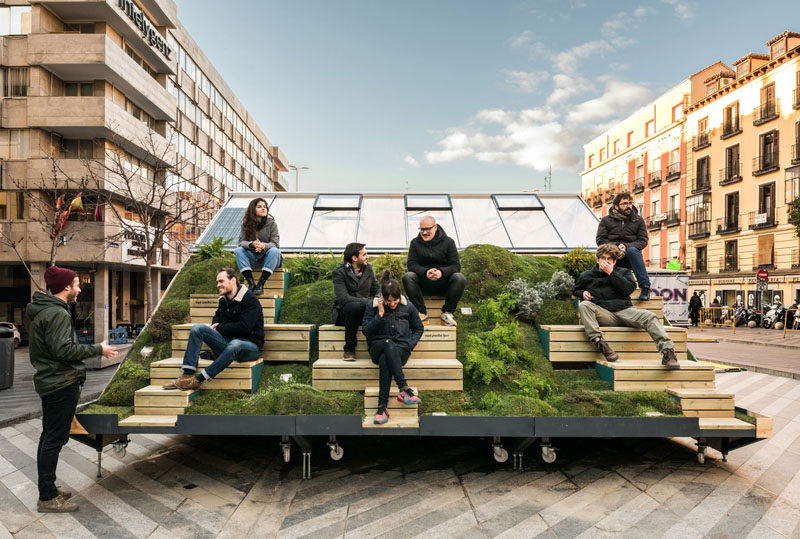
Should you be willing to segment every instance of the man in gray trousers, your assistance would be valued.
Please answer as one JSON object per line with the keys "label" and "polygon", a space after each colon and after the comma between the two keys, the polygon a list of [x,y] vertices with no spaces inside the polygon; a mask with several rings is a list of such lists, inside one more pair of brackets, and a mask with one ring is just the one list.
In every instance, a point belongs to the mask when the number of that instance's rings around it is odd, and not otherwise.
{"label": "man in gray trousers", "polygon": [[674,343],[668,336],[657,316],[650,311],[633,307],[630,296],[637,286],[630,269],[615,266],[623,252],[615,244],[604,244],[599,246],[596,253],[597,263],[592,269],[582,272],[576,281],[572,294],[582,300],[578,306],[587,337],[604,356],[606,360],[612,362],[617,360],[619,356],[603,338],[601,326],[625,326],[645,329],[655,342],[662,357],[662,364],[668,369],[680,369],[679,364],[674,352]]}

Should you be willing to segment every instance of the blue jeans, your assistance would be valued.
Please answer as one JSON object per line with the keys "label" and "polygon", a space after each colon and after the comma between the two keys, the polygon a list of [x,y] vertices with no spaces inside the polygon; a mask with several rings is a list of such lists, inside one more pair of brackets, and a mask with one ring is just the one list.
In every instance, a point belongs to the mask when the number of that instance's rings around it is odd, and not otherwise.
{"label": "blue jeans", "polygon": [[651,285],[641,251],[635,247],[627,247],[624,257],[617,262],[618,266],[631,268],[637,280],[639,288],[650,288]]}
{"label": "blue jeans", "polygon": [[279,249],[275,247],[271,247],[265,252],[257,253],[251,250],[242,247],[238,247],[233,251],[240,271],[250,270],[254,267],[263,269],[271,274],[280,265],[281,259],[281,253]]}
{"label": "blue jeans", "polygon": [[182,368],[193,371],[197,370],[199,354],[203,343],[206,343],[218,357],[200,373],[207,379],[214,379],[222,370],[230,365],[232,361],[243,362],[255,361],[260,356],[260,351],[256,344],[246,339],[236,339],[228,340],[216,330],[205,324],[197,324],[192,327],[184,356]]}

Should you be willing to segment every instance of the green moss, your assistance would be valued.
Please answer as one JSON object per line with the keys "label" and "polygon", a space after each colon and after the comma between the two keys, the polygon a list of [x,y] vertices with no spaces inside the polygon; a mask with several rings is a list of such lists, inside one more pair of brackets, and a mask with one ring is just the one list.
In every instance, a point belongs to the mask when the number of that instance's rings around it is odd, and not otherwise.
{"label": "green moss", "polygon": [[338,264],[342,262],[342,258],[331,253],[325,254],[313,253],[284,259],[283,265],[292,275],[290,285],[299,285],[311,283],[321,280],[330,280],[333,270]]}
{"label": "green moss", "polygon": [[483,244],[476,244],[468,247],[460,253],[461,270],[468,282],[463,297],[466,302],[472,302],[496,296],[504,291],[513,274],[513,255],[504,248]]}
{"label": "green moss", "polygon": [[578,324],[577,312],[574,303],[570,300],[544,300],[544,301],[537,317],[537,321],[539,325],[571,325]]}
{"label": "green moss", "polygon": [[134,406],[105,406],[97,404],[92,404],[80,413],[87,414],[116,414],[120,420],[133,415],[134,411]]}
{"label": "green moss", "polygon": [[308,365],[302,364],[297,364],[288,363],[279,365],[267,364],[263,367],[259,383],[259,391],[264,391],[269,388],[286,384],[280,380],[280,374],[292,374],[292,383],[311,385],[312,377],[312,370]]}
{"label": "green moss", "polygon": [[243,409],[245,402],[252,397],[244,392],[237,391],[215,390],[205,390],[200,392],[197,396],[192,399],[191,404],[185,411],[186,414],[203,415],[240,415],[244,413]]}
{"label": "green moss", "polygon": [[552,256],[512,255],[513,267],[513,278],[522,278],[530,284],[534,284],[545,281],[549,281],[553,274],[559,270],[564,270],[563,258]]}
{"label": "green moss", "polygon": [[500,401],[489,410],[491,416],[550,416],[557,415],[555,408],[546,402],[536,398],[520,395],[516,395],[512,394],[501,397]]}
{"label": "green moss", "polygon": [[135,391],[149,384],[149,364],[143,364],[139,362],[129,359],[123,362],[106,388],[98,400],[98,404],[109,406],[129,406],[133,404],[134,396]]}
{"label": "green moss", "polygon": [[468,395],[459,391],[432,391],[421,391],[420,394],[421,401],[418,412],[421,416],[437,412],[445,412],[451,415],[461,413],[467,408],[468,400]]}
{"label": "green moss", "polygon": [[334,298],[333,286],[331,280],[324,280],[297,286],[290,286],[283,299],[280,315],[280,323],[287,324],[309,324],[322,325],[331,323],[331,315]]}
{"label": "green moss", "polygon": [[389,253],[385,253],[371,261],[374,272],[378,278],[384,269],[389,269],[393,278],[399,282],[401,282],[402,277],[407,270],[406,264],[407,256],[407,252],[399,256]]}
{"label": "green moss", "polygon": [[243,403],[242,413],[264,415],[345,415],[354,414],[359,415],[363,413],[363,394],[355,391],[322,391],[307,385],[291,383],[269,388],[269,390],[257,393]]}
{"label": "green moss", "polygon": [[735,418],[753,425],[756,425],[756,418],[748,415],[744,413],[737,411],[735,411]]}

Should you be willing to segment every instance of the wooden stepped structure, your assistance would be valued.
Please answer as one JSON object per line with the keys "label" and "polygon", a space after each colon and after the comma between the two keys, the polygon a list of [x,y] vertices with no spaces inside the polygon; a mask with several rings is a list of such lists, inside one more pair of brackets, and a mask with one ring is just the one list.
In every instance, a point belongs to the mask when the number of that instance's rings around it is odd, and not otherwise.
{"label": "wooden stepped structure", "polygon": [[[421,338],[411,355],[410,359],[448,359],[456,357],[456,327],[428,325],[425,329]],[[319,327],[319,357],[327,359],[342,358],[344,347],[344,326],[324,325]],[[363,334],[359,327],[356,349],[356,358],[370,360],[367,344]]]}
{"label": "wooden stepped structure", "polygon": [[184,413],[196,391],[166,390],[159,385],[153,384],[135,391],[134,404],[135,411],[133,415],[119,422],[120,426],[153,427],[173,427],[177,422],[177,415]]}
{"label": "wooden stepped structure", "polygon": [[[264,296],[275,296],[282,298],[288,288],[292,274],[284,268],[277,268],[274,272],[272,276],[268,279],[264,285]],[[253,270],[252,273],[254,279],[257,283],[262,272],[259,270]],[[245,282],[242,278],[239,282]]]}
{"label": "wooden stepped structure", "polygon": [[[202,389],[210,389],[241,390],[255,393],[257,389],[264,363],[262,359],[250,362],[233,362],[214,379],[203,382]],[[182,374],[183,357],[173,357],[151,363],[150,369],[151,384],[160,386],[169,383]],[[200,359],[198,366],[198,372],[209,365],[212,361]]]}
{"label": "wooden stepped structure", "polygon": [[429,326],[444,326],[441,320],[442,308],[444,304],[444,298],[440,297],[424,296],[425,304],[429,321]]}
{"label": "wooden stepped structure", "polygon": [[[577,363],[602,361],[604,357],[587,338],[582,325],[542,325],[539,330],[540,338],[546,354],[551,363]],[[619,326],[619,327],[602,327],[605,341],[619,354],[618,362],[632,361],[637,362],[649,361],[660,364],[661,355],[646,330]],[[676,355],[680,361],[687,361],[687,329],[668,326],[664,329],[674,342]]]}
{"label": "wooden stepped structure", "polygon": [[[373,423],[373,417],[377,412],[379,387],[367,387],[364,391],[364,413],[363,428],[419,428],[418,405],[408,406],[398,401],[397,397],[399,390],[396,386],[391,388],[387,409],[390,416],[389,421],[385,424],[381,425]],[[417,390],[417,388],[412,386],[412,389]]]}
{"label": "wooden stepped structure", "polygon": [[669,389],[683,389],[690,388],[711,389],[715,388],[714,377],[714,366],[692,362],[681,362],[679,370],[668,370],[663,365],[650,362],[616,362],[598,361],[594,366],[601,378],[610,383],[614,391],[665,391]]}
{"label": "wooden stepped structure", "polygon": [[[266,361],[282,361],[307,362],[311,359],[312,346],[316,339],[317,331],[313,324],[265,324],[265,339],[260,358]],[[172,326],[172,354],[176,356],[183,356],[193,324],[179,324]],[[207,346],[203,344],[203,350],[208,350]]]}
{"label": "wooden stepped structure", "polygon": [[[189,323],[193,324],[200,323],[211,324],[214,315],[218,306],[220,296],[215,294],[192,294],[190,297],[190,308]],[[264,321],[266,323],[277,323],[282,300],[282,296],[274,295],[257,296],[262,306]]]}
{"label": "wooden stepped structure", "polygon": [[679,401],[684,415],[691,417],[720,418],[731,418],[735,416],[734,395],[730,393],[720,393],[713,389],[709,389],[705,388],[701,389],[689,388],[685,389],[669,388],[666,391]]}

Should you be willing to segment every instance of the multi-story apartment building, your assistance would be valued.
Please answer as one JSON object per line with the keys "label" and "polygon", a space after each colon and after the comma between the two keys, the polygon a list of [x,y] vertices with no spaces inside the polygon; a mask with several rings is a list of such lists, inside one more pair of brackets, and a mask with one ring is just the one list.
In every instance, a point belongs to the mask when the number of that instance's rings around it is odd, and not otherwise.
{"label": "multi-story apartment building", "polygon": [[[105,175],[113,155],[130,170],[136,170],[143,190],[165,166],[160,160],[177,165],[165,174],[181,175],[175,195],[195,204],[198,198],[191,193],[200,189],[209,195],[203,203],[208,212],[172,230],[153,261],[154,301],[180,266],[189,246],[205,225],[205,221],[230,191],[285,191],[288,185],[281,173],[289,165],[282,151],[272,144],[183,27],[173,0],[72,0],[68,1],[16,0],[0,6],[0,65],[2,69],[3,100],[0,109],[0,227],[29,265],[34,279],[41,284],[49,253],[41,246],[50,243],[47,232],[33,219],[32,200],[50,200],[58,184],[67,189],[96,166]],[[84,212],[70,214],[66,229],[81,230],[80,239],[66,235],[57,252],[56,263],[78,270],[84,292],[79,299],[78,316],[84,328],[93,330],[97,342],[106,337],[106,329],[121,323],[144,323],[144,260],[136,257],[137,237],[119,238],[119,231],[107,216],[115,213],[135,222],[139,218],[126,202],[131,196],[104,183],[99,195],[83,197]],[[8,241],[0,243],[0,319],[23,324],[23,310],[35,288]],[[155,154],[147,144],[156,144],[169,149],[163,154]]]}
{"label": "multi-story apartment building", "polygon": [[756,270],[766,268],[770,273],[768,291],[763,294],[771,302],[776,294],[787,304],[800,299],[800,245],[789,217],[788,205],[800,196],[800,34],[786,32],[767,42],[768,54],[750,53],[733,63],[733,70],[705,79],[706,91],[702,98],[691,102],[686,109],[686,129],[693,138],[689,158],[691,193],[687,201],[690,246],[687,259],[691,272],[690,289],[702,292],[707,298],[720,297],[723,304],[732,305],[739,299],[749,305],[759,305],[761,297],[756,290]]}
{"label": "multi-story apartment building", "polygon": [[699,81],[723,72],[728,68],[717,62],[683,81],[585,145],[585,168],[582,174],[582,196],[600,218],[608,213],[615,195],[621,192],[632,193],[636,208],[646,221],[649,232],[649,245],[643,257],[650,268],[664,268],[668,260],[677,259],[685,263],[686,240],[687,143],[684,127],[684,109],[704,88]]}

